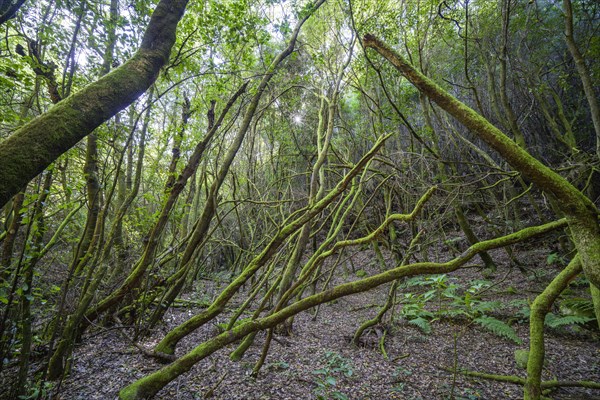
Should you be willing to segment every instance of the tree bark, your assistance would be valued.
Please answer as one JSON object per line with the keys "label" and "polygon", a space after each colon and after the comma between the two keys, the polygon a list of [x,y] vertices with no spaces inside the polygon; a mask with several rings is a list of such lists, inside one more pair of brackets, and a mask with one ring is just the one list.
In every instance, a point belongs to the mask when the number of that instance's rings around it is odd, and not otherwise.
{"label": "tree bark", "polygon": [[5,0],[0,3],[0,25],[15,17],[16,13],[25,2],[25,0],[21,0],[13,1]]}
{"label": "tree bark", "polygon": [[134,101],[152,84],[167,61],[176,38],[176,27],[185,10],[188,0],[161,0],[154,12],[144,35],[140,48],[126,63],[56,105],[48,111],[17,130],[0,145],[0,208],[26,184],[45,169],[57,158],[89,134],[97,127]]}
{"label": "tree bark", "polygon": [[582,83],[586,99],[588,102],[596,136],[596,153],[600,159],[600,107],[595,94],[594,87],[590,74],[584,59],[575,41],[573,33],[573,14],[571,0],[563,0],[565,12],[565,37],[568,48],[575,62],[576,67]]}
{"label": "tree bark", "polygon": [[491,123],[472,109],[458,100],[414,68],[400,55],[373,35],[368,34],[362,39],[365,47],[374,49],[385,58],[407,79],[418,89],[484,141],[495,150],[513,167],[534,183],[541,189],[551,193],[559,199],[561,211],[567,216],[572,238],[581,258],[584,272],[592,284],[600,289],[600,227],[598,223],[599,210],[589,199],[566,180],[520,147]]}
{"label": "tree bark", "polygon": [[529,356],[527,364],[527,378],[524,387],[524,400],[540,400],[542,392],[542,369],[545,355],[544,336],[544,324],[545,318],[552,305],[561,293],[567,288],[569,283],[581,272],[580,256],[576,255],[569,264],[544,290],[534,301],[531,306],[530,325],[530,345]]}

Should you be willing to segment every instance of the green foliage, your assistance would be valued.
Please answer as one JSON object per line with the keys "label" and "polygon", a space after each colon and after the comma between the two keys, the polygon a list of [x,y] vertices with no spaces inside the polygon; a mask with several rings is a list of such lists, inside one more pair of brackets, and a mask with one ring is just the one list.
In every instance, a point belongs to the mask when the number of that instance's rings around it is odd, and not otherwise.
{"label": "green foliage", "polygon": [[404,379],[412,375],[413,373],[411,370],[403,367],[397,367],[393,373],[394,381],[394,386],[391,390],[398,393],[403,392],[405,388],[405,384]]}
{"label": "green foliage", "polygon": [[368,274],[364,269],[360,269],[355,272],[356,277],[360,278],[364,278],[364,277],[368,276]]}
{"label": "green foliage", "polygon": [[431,326],[428,320],[422,317],[418,317],[413,319],[408,320],[409,323],[414,325],[421,329],[422,333],[429,334],[431,331]]}
{"label": "green foliage", "polygon": [[594,318],[583,316],[576,315],[558,316],[556,314],[550,313],[546,315],[545,321],[545,325],[551,328],[555,328],[572,325],[579,325],[584,324],[593,320]]}
{"label": "green foliage", "polygon": [[42,398],[46,398],[51,391],[54,386],[53,382],[44,381],[38,385],[35,385],[29,388],[28,393],[24,395],[19,396],[18,399],[23,400],[32,400]]}
{"label": "green foliage", "polygon": [[315,370],[312,373],[318,376],[316,381],[317,387],[314,392],[318,400],[327,400],[331,399],[340,400],[347,400],[348,398],[345,394],[336,389],[336,386],[339,378],[343,377],[350,378],[353,374],[353,369],[350,361],[335,352],[329,351],[324,354],[325,367]]}
{"label": "green foliage", "polygon": [[[403,306],[400,315],[411,324],[417,326],[426,334],[431,332],[431,322],[442,317],[463,317],[473,321],[490,332],[519,344],[521,340],[510,325],[491,316],[489,314],[505,306],[500,301],[486,301],[478,299],[478,293],[492,284],[486,280],[474,280],[466,290],[461,290],[460,286],[456,284],[446,274],[425,277],[417,277],[409,280],[403,285],[410,287],[431,287],[431,289],[419,294],[406,293],[402,302]],[[434,303],[437,307],[431,311],[426,308]]]}
{"label": "green foliage", "polygon": [[562,266],[566,265],[566,261],[565,260],[560,254],[554,252],[549,254],[546,261],[548,265],[555,265]]}
{"label": "green foliage", "polygon": [[515,361],[518,367],[522,369],[526,369],[527,367],[528,360],[529,356],[529,350],[520,349],[516,349],[518,350],[515,350],[514,355]]}
{"label": "green foliage", "polygon": [[572,298],[568,298],[561,301],[559,306],[560,310],[563,315],[577,315],[586,316],[591,318],[595,318],[594,306],[593,301],[589,298],[574,297]]}
{"label": "green foliage", "polygon": [[469,388],[464,388],[461,394],[459,395],[455,395],[453,399],[454,400],[474,400],[481,399],[483,398],[481,394],[476,390]]}
{"label": "green foliage", "polygon": [[522,341],[517,335],[513,328],[504,322],[492,317],[488,316],[482,316],[475,319],[474,318],[474,322],[478,324],[487,330],[499,336],[510,340],[517,344],[521,344]]}
{"label": "green foliage", "polygon": [[[596,320],[593,305],[591,299],[579,298],[568,298],[561,301],[559,306],[560,312],[558,313],[550,312],[546,315],[544,325],[550,328],[557,329],[569,327],[573,328]],[[524,322],[530,318],[530,309],[527,303],[521,301],[519,305],[522,305],[517,314]]]}
{"label": "green foliage", "polygon": [[270,363],[267,366],[269,369],[277,371],[285,370],[289,368],[289,364],[287,362],[283,361],[278,361]]}

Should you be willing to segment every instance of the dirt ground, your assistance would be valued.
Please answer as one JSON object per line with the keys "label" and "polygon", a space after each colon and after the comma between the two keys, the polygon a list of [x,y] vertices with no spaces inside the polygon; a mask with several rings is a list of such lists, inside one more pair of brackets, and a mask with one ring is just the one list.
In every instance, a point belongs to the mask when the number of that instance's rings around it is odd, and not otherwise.
{"label": "dirt ground", "polygon": [[[265,364],[256,378],[251,376],[252,369],[262,350],[265,334],[261,333],[240,362],[230,362],[228,355],[236,346],[232,345],[207,358],[163,389],[157,399],[243,399],[248,400],[323,399],[518,399],[523,397],[522,387],[512,384],[473,378],[450,372],[454,364],[461,369],[497,374],[512,374],[524,377],[526,372],[515,361],[515,349],[528,349],[528,327],[524,320],[518,321],[517,308],[503,307],[493,316],[510,323],[522,341],[520,345],[498,336],[463,318],[441,318],[431,322],[431,332],[427,334],[398,315],[399,304],[393,324],[387,320],[365,332],[359,347],[349,343],[360,323],[373,317],[384,303],[389,289],[387,285],[369,292],[347,297],[321,307],[315,319],[313,309],[299,314],[294,321],[294,333],[290,336],[275,335]],[[93,329],[75,350],[73,366],[69,377],[49,393],[49,399],[114,399],[124,386],[160,368],[161,364],[145,355],[128,340],[128,329]],[[547,330],[545,379],[600,381],[600,344],[596,330],[567,328],[558,330]],[[481,296],[481,300],[497,300],[506,305],[516,299],[532,300],[560,267],[546,265],[546,249],[515,252],[527,270],[527,275],[510,266],[503,249],[491,253],[499,267],[493,278],[487,278],[493,284]],[[232,312],[244,299],[240,296],[234,300],[228,312],[182,341],[176,354],[181,355],[217,333],[219,323],[227,321]],[[168,330],[195,313],[198,309],[179,307],[169,311],[162,326],[138,344],[151,349]],[[553,399],[600,399],[600,391],[561,387],[548,395]],[[463,289],[482,277],[481,269],[474,267],[460,270],[448,276],[448,280]],[[368,250],[354,255],[354,267],[371,275],[379,268],[372,251]],[[208,282],[186,296],[189,300],[209,298],[219,292],[220,285]],[[339,282],[357,278],[351,270],[339,274]],[[408,291],[421,292],[427,289],[414,286],[399,291],[398,300]],[[585,292],[585,286],[575,289]],[[5,372],[3,380],[10,379]]]}

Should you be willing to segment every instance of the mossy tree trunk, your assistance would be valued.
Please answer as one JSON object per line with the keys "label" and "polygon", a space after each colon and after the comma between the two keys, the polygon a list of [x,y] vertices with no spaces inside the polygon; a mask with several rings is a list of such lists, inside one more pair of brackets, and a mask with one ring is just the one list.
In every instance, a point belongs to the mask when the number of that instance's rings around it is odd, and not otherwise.
{"label": "mossy tree trunk", "polygon": [[197,144],[186,166],[174,182],[165,186],[165,192],[168,196],[157,219],[148,233],[145,247],[140,258],[127,278],[119,287],[88,311],[80,329],[82,331],[101,314],[119,303],[127,293],[138,287],[146,271],[154,260],[154,256],[159,243],[159,239],[167,224],[171,212],[190,177],[194,175],[202,156],[210,141],[221,125],[225,117],[237,99],[245,90],[247,85],[245,83],[232,97],[224,108],[216,122],[208,132],[202,141]]}
{"label": "mossy tree trunk", "polygon": [[[311,15],[323,4],[325,0],[320,0],[313,7],[312,12],[305,15],[296,25],[285,49],[277,55],[270,65],[255,91],[255,93],[246,110],[239,130],[230,147],[209,190],[205,206],[180,262],[181,275],[176,284],[168,295],[165,304],[169,306],[181,289],[191,266],[192,256],[200,245],[205,242],[207,233],[216,210],[217,197],[221,186],[225,179],[249,128],[262,96],[270,81],[281,64],[295,49],[297,39],[302,27]],[[241,285],[235,288],[230,285],[232,291],[226,290],[222,294],[227,292],[227,296],[220,296],[217,301],[221,304],[219,313]],[[168,346],[168,350],[159,343],[158,350],[173,352],[172,346]],[[188,324],[190,331],[186,331],[186,335],[202,325],[196,325]],[[182,330],[177,331],[183,334]],[[214,318],[215,314],[209,318]],[[216,311],[217,307],[212,309]]]}
{"label": "mossy tree trunk", "polygon": [[155,80],[170,55],[170,51],[175,41],[177,25],[185,10],[188,0],[161,0],[153,13],[139,49],[126,63],[57,104],[45,113],[34,119],[17,130],[0,144],[0,206],[5,204],[13,196],[27,183],[40,173],[62,154],[72,147],[96,128],[139,97]]}
{"label": "mossy tree trunk", "polygon": [[53,170],[49,169],[45,174],[41,188],[38,184],[38,195],[29,224],[28,229],[31,245],[25,245],[22,251],[19,263],[23,265],[23,279],[24,283],[20,300],[21,315],[21,319],[19,328],[21,332],[21,352],[19,358],[19,367],[18,378],[15,390],[17,396],[25,396],[27,393],[27,381],[29,370],[31,350],[33,343],[33,318],[31,310],[31,304],[34,300],[33,282],[34,274],[34,270],[38,262],[43,255],[42,248],[42,243],[46,227],[45,225],[44,210],[50,192],[53,179]]}
{"label": "mossy tree trunk", "polygon": [[558,199],[560,211],[566,215],[572,239],[577,249],[583,269],[592,286],[591,290],[597,317],[599,321],[600,285],[600,227],[598,223],[599,212],[595,204],[565,179],[532,156],[525,150],[510,139],[488,121],[473,110],[449,94],[414,68],[397,53],[377,38],[369,34],[364,37],[364,45],[374,49],[388,60],[402,75],[443,109],[453,116],[495,150],[518,171],[542,189],[552,194]]}
{"label": "mossy tree trunk", "polygon": [[527,378],[524,387],[524,400],[540,400],[542,391],[541,384],[541,377],[545,354],[544,337],[544,323],[546,315],[554,302],[571,281],[581,272],[581,263],[578,255],[576,255],[569,264],[544,290],[541,294],[537,296],[531,306],[530,325],[530,347],[527,365]]}
{"label": "mossy tree trunk", "polygon": [[571,0],[563,0],[563,4],[565,16],[565,38],[570,53],[574,61],[583,86],[586,99],[588,103],[596,137],[596,152],[599,159],[600,157],[600,109],[591,76],[583,56],[576,43],[573,31],[573,13]]}
{"label": "mossy tree trunk", "polygon": [[394,50],[372,35],[368,34],[364,37],[363,43],[366,47],[374,49],[384,57],[405,77],[418,89],[484,141],[501,155],[510,165],[543,190],[551,193],[559,199],[561,211],[567,216],[572,238],[581,257],[583,268],[588,278],[596,287],[600,287],[600,228],[598,224],[598,209],[588,198],[573,186],[565,179],[531,155],[475,111],[455,98],[428,78],[419,72]]}
{"label": "mossy tree trunk", "polygon": [[[0,154],[14,146],[21,147],[30,140],[36,140],[46,125],[45,134],[50,138],[36,149],[42,153],[25,173],[33,172],[33,166],[40,165],[67,150],[77,138],[81,138],[136,99],[156,78],[160,69],[169,57],[170,50],[175,40],[175,31],[187,4],[187,0],[178,1],[160,1],[152,16],[139,50],[132,58],[123,65],[77,93],[64,100],[45,114],[25,126],[0,144]],[[75,312],[70,316],[57,347],[54,351],[48,365],[47,374],[50,380],[58,379],[64,372],[65,362],[74,340],[79,334],[79,327],[98,286],[106,271],[106,262],[96,272],[90,267],[86,281],[90,283],[84,288],[82,297]],[[95,224],[94,234],[97,238],[95,247],[97,247],[95,262],[106,256],[107,246],[104,252],[100,251],[99,244],[104,235],[104,215]],[[15,174],[14,166],[1,163],[0,168],[0,177],[4,172],[12,173],[14,178],[23,179]],[[54,131],[46,124],[57,123],[59,131]],[[11,189],[2,187],[0,191],[0,197],[4,190]],[[20,162],[26,162],[28,157],[24,157]],[[91,256],[89,248],[85,256]]]}
{"label": "mossy tree trunk", "polygon": [[297,232],[307,223],[320,213],[346,190],[352,180],[369,162],[376,154],[390,136],[390,134],[377,142],[373,147],[323,199],[294,219],[290,218],[279,228],[277,233],[259,254],[243,269],[242,273],[227,286],[206,310],[194,316],[170,331],[155,347],[155,351],[173,355],[176,346],[179,341],[221,313],[229,301],[246,282],[273,257],[279,248],[289,237]]}

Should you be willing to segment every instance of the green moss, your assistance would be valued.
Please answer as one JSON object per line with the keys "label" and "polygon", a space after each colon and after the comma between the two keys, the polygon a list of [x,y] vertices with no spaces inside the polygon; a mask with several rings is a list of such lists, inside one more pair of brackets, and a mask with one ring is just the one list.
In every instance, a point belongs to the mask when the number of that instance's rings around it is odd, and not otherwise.
{"label": "green moss", "polygon": [[364,269],[360,269],[356,271],[355,274],[358,278],[363,278],[369,275],[368,274]]}
{"label": "green moss", "polygon": [[514,356],[517,366],[522,369],[526,369],[529,357],[529,350],[520,349],[518,349],[514,351]]}
{"label": "green moss", "polygon": [[173,379],[191,369],[194,364],[227,345],[246,336],[251,333],[272,328],[300,312],[311,308],[317,305],[349,295],[366,291],[385,283],[391,282],[405,276],[450,272],[458,269],[480,252],[512,244],[563,227],[566,223],[565,219],[540,226],[526,228],[513,234],[491,240],[483,241],[472,246],[460,256],[446,263],[423,262],[397,267],[373,276],[340,285],[329,290],[302,299],[266,317],[244,323],[205,342],[171,364],[123,389],[120,395],[122,399],[140,399],[152,396]]}

